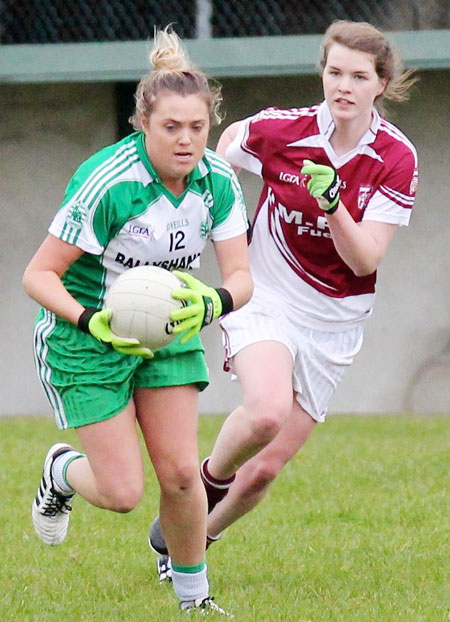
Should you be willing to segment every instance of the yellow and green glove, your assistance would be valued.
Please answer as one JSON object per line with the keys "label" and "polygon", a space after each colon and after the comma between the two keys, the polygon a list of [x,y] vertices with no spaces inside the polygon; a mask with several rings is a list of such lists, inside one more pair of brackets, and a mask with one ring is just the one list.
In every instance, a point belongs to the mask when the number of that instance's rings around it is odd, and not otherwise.
{"label": "yellow and green glove", "polygon": [[341,185],[341,180],[335,169],[329,166],[316,164],[313,161],[305,159],[300,173],[311,177],[307,184],[307,188],[311,196],[316,199],[320,208],[328,214],[332,214],[338,209],[340,198],[339,189]]}
{"label": "yellow and green glove", "polygon": [[78,321],[78,327],[84,332],[90,334],[101,342],[110,343],[115,350],[124,354],[139,356],[149,359],[153,358],[154,354],[149,348],[142,346],[138,340],[134,338],[123,338],[116,335],[111,331],[110,322],[112,313],[111,309],[106,308],[100,311],[94,308],[87,307],[82,313]]}
{"label": "yellow and green glove", "polygon": [[172,312],[170,316],[171,321],[176,322],[172,332],[177,334],[187,331],[185,335],[180,339],[180,343],[184,344],[195,335],[204,327],[220,316],[233,310],[233,301],[229,292],[224,288],[218,288],[216,289],[205,284],[191,274],[178,271],[172,272],[182,281],[186,284],[186,286],[172,291],[172,297],[175,299],[185,301],[187,305]]}

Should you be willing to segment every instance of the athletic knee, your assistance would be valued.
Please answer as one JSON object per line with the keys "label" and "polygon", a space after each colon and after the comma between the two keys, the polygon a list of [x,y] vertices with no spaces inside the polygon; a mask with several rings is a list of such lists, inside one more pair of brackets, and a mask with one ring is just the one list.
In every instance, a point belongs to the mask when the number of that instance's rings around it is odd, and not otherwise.
{"label": "athletic knee", "polygon": [[119,513],[127,513],[133,510],[137,506],[143,495],[143,486],[136,484],[123,484],[117,485],[117,482],[114,487],[103,489],[101,493],[103,507]]}
{"label": "athletic knee", "polygon": [[264,460],[257,464],[252,476],[251,481],[251,486],[257,488],[265,487],[273,482],[279,473],[280,469],[277,464],[271,461]]}
{"label": "athletic knee", "polygon": [[191,491],[197,485],[201,486],[198,461],[194,460],[187,460],[185,461],[180,461],[165,468],[163,473],[159,473],[159,479],[162,492],[167,495],[174,496],[179,496]]}
{"label": "athletic knee", "polygon": [[251,429],[251,433],[256,445],[266,445],[277,435],[290,411],[291,404],[284,400],[279,399],[275,398],[260,399],[254,400],[246,404],[246,409],[248,416],[249,425]]}
{"label": "athletic knee", "polygon": [[247,469],[242,474],[240,481],[243,496],[251,496],[265,489],[273,482],[280,472],[284,463],[282,461],[270,459],[263,459],[253,459],[253,464],[249,464]]}

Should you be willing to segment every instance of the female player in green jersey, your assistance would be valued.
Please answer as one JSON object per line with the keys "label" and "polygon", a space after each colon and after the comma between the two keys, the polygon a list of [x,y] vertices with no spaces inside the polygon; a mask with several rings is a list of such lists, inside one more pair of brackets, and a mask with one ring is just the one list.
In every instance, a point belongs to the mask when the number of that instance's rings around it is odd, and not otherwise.
{"label": "female player in green jersey", "polygon": [[[42,306],[35,327],[35,357],[39,378],[54,410],[58,428],[76,428],[84,454],[61,442],[47,452],[42,479],[31,512],[36,533],[45,544],[60,544],[66,536],[72,499],[76,492],[97,507],[124,513],[133,509],[143,495],[144,477],[136,421],[140,427],[161,488],[160,515],[173,566],[173,585],[183,610],[199,607],[226,613],[210,599],[205,560],[206,522],[206,494],[199,475],[197,441],[198,393],[208,383],[208,373],[198,332],[205,324],[248,301],[252,291],[246,240],[247,219],[240,186],[230,166],[221,157],[206,148],[210,124],[218,120],[219,90],[211,89],[205,76],[192,66],[176,34],[170,28],[157,32],[150,58],[153,69],[137,86],[135,113],[131,120],[137,132],[93,155],[77,169],[67,188],[65,198],[49,229],[49,233],[25,270],[23,287]],[[212,239],[223,283],[218,290],[208,286],[189,274],[181,273],[186,283],[185,296],[190,314],[177,328],[185,329],[179,340],[153,353],[134,340],[119,338],[110,331],[110,310],[102,308],[106,290],[118,275],[130,267],[145,263],[183,269],[195,268],[208,238]]]}

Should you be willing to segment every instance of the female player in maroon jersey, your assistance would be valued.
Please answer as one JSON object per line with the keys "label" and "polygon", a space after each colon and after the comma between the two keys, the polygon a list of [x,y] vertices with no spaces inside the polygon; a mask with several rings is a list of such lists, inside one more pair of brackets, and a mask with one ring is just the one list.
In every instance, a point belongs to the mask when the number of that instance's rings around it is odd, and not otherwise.
{"label": "female player in maroon jersey", "polygon": [[[227,365],[243,385],[243,404],[228,416],[219,434],[212,453],[202,464],[202,474],[209,502],[208,537],[215,540],[224,529],[259,503],[286,462],[298,452],[317,423],[325,421],[327,406],[343,374],[361,347],[365,321],[370,315],[374,301],[376,273],[398,226],[408,224],[417,185],[417,159],[414,147],[399,129],[380,116],[384,99],[403,102],[413,81],[402,69],[400,59],[387,38],[371,24],[340,21],[329,26],[322,43],[321,60],[324,101],[316,106],[283,110],[271,108],[229,126],[219,140],[217,151],[228,159],[237,170],[244,168],[262,177],[264,184],[253,225],[250,259],[255,288],[251,302],[222,319]],[[155,521],[151,535],[152,544],[158,543],[158,525]]]}

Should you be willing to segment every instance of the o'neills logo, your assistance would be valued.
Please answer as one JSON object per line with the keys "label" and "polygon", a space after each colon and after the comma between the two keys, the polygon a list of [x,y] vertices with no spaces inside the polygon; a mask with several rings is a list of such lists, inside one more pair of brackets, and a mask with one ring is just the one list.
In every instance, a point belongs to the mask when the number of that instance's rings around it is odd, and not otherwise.
{"label": "o'neills logo", "polygon": [[339,178],[337,178],[334,186],[332,186],[329,190],[329,195],[331,199],[334,199],[339,189],[341,183]]}

